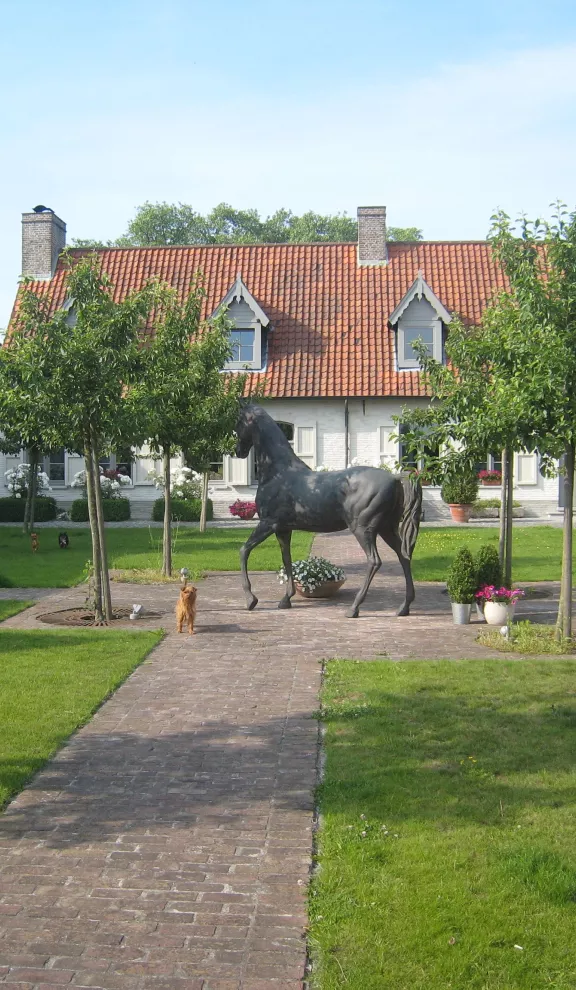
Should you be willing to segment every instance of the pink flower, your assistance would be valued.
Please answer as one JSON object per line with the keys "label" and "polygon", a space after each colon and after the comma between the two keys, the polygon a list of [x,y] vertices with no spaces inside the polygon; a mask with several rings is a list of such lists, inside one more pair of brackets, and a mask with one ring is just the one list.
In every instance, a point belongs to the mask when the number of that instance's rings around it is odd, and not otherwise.
{"label": "pink flower", "polygon": [[494,602],[508,604],[513,604],[519,599],[525,596],[525,592],[521,589],[508,589],[504,587],[497,588],[493,585],[485,585],[476,592],[475,597],[480,600],[486,602]]}

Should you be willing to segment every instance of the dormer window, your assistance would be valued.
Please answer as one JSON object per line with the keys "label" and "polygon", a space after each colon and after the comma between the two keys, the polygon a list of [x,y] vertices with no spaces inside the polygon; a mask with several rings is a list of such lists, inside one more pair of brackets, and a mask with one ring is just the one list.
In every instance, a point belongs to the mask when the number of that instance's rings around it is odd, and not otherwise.
{"label": "dormer window", "polygon": [[262,370],[264,363],[264,353],[265,333],[270,324],[270,320],[249,291],[239,274],[236,281],[218,308],[217,312],[224,312],[233,325],[230,331],[231,355],[225,365],[225,370]]}
{"label": "dormer window", "polygon": [[417,279],[391,315],[390,322],[396,331],[396,353],[398,370],[417,370],[421,366],[413,344],[420,338],[426,347],[427,353],[441,363],[443,359],[443,328],[451,322],[451,316],[425,281],[420,272]]}

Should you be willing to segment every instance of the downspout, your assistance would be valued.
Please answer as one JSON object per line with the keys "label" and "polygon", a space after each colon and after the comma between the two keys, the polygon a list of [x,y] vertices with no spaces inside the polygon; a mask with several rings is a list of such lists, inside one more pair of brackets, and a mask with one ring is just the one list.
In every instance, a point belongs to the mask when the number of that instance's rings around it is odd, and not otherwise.
{"label": "downspout", "polygon": [[349,437],[349,402],[348,398],[345,398],[344,403],[344,421],[345,443],[345,469],[349,466],[350,457],[349,456],[350,452]]}

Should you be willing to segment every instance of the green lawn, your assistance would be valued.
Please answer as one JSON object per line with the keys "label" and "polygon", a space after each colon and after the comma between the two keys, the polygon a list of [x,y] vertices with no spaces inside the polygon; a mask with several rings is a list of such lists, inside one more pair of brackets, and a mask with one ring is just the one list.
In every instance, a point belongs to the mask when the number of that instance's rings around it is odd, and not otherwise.
{"label": "green lawn", "polygon": [[[82,580],[85,565],[91,554],[90,529],[69,529],[70,546],[63,550],[58,547],[58,530],[54,528],[39,529],[39,550],[32,554],[29,537],[24,536],[19,527],[0,527],[0,574],[11,581],[13,587],[71,587]],[[192,573],[207,570],[239,570],[239,549],[252,530],[248,529],[210,529],[202,535],[197,529],[182,528],[175,534],[176,546],[173,562],[175,572],[185,565]],[[114,528],[107,531],[110,567],[121,569],[160,569],[162,559],[161,550],[162,530],[157,528]],[[277,570],[281,564],[281,557],[276,539],[272,537],[252,553],[249,564],[252,570]],[[292,537],[293,558],[307,557],[313,534],[298,532]]]}
{"label": "green lawn", "polygon": [[360,990],[570,990],[576,987],[576,760],[576,661],[330,662],[323,692],[326,758],[325,779],[319,790],[321,825],[319,840],[320,867],[309,890],[315,990],[349,987]]}
{"label": "green lawn", "polygon": [[75,729],[85,723],[108,695],[118,687],[162,637],[161,632],[87,631],[27,631],[1,629],[0,637],[0,809],[8,801],[62,744]]}
{"label": "green lawn", "polygon": [[[441,528],[421,529],[413,556],[413,573],[416,581],[444,581],[450,564],[458,548],[465,544],[474,552],[483,544],[490,544],[498,547],[498,528],[479,528],[462,526]],[[515,527],[513,533],[513,581],[533,581],[560,580],[562,547],[562,529],[549,526],[529,527]],[[576,555],[574,573],[576,577]]]}
{"label": "green lawn", "polygon": [[12,599],[8,600],[0,600],[0,622],[26,609],[33,604],[33,602]]}

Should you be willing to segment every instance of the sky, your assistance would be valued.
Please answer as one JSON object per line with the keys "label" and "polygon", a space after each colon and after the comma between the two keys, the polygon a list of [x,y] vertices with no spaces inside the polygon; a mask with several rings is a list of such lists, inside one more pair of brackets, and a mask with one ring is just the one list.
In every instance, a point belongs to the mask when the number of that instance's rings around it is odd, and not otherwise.
{"label": "sky", "polygon": [[391,225],[421,227],[426,239],[484,239],[495,208],[533,217],[549,214],[549,203],[558,199],[576,207],[576,4],[571,0],[480,0],[475,5],[457,0],[354,0],[293,0],[282,4],[261,0],[98,0],[55,0],[0,1],[0,217],[0,328],[7,323],[20,272],[21,214],[43,202],[67,223],[68,237],[112,239],[123,233],[137,206],[147,201],[185,202],[203,214],[222,201],[266,215],[278,209],[355,214],[358,205],[386,205]]}

